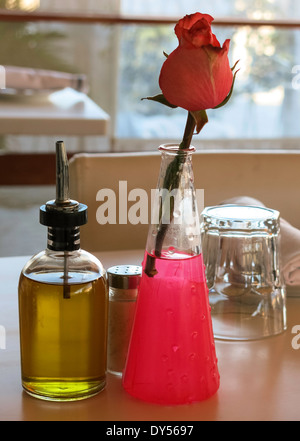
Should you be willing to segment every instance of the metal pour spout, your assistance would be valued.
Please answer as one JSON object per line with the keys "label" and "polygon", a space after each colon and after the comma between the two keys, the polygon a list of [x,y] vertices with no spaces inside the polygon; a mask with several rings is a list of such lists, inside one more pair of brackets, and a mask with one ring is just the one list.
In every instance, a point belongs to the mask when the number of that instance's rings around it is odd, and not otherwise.
{"label": "metal pour spout", "polygon": [[79,249],[79,227],[87,223],[87,206],[76,201],[70,199],[69,188],[69,165],[65,146],[63,141],[56,142],[56,199],[48,201],[46,204],[40,207],[40,223],[48,227],[48,247],[55,251],[71,251]]}
{"label": "metal pour spout", "polygon": [[[55,204],[58,206],[69,206],[71,202],[69,196],[69,166],[65,146],[63,141],[58,141],[56,144],[56,199]],[[70,299],[70,287],[68,284],[68,254],[65,250],[64,255],[64,278],[63,295],[64,299]]]}
{"label": "metal pour spout", "polygon": [[56,204],[61,205],[70,203],[69,190],[69,167],[68,160],[65,147],[63,141],[58,141],[56,144]]}
{"label": "metal pour spout", "polygon": [[[68,213],[76,213],[79,208],[79,203],[70,199],[69,182],[69,164],[64,142],[59,140],[56,144],[56,199],[52,201],[47,202],[46,206],[48,211],[52,211]],[[61,228],[67,225],[62,222]],[[81,226],[81,223],[77,224]]]}
{"label": "metal pour spout", "polygon": [[49,201],[44,205],[40,207],[40,223],[48,227],[48,237],[47,248],[53,251],[64,252],[64,258],[63,281],[64,281],[63,292],[64,298],[70,299],[69,272],[68,257],[70,252],[80,249],[80,229],[79,227],[87,223],[87,206],[76,201],[70,199],[69,188],[69,165],[65,146],[63,141],[56,142],[56,199]]}

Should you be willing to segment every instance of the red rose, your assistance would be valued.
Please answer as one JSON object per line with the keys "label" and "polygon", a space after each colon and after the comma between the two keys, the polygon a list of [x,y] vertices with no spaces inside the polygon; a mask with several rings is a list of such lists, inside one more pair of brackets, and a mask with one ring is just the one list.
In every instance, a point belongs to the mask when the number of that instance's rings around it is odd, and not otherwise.
{"label": "red rose", "polygon": [[179,21],[175,27],[175,32],[179,41],[179,45],[167,58],[162,67],[159,80],[159,84],[163,94],[167,101],[171,104],[185,109],[192,112],[214,108],[223,102],[229,93],[233,83],[233,74],[229,64],[228,55],[230,40],[226,40],[222,47],[211,30],[211,24],[214,18],[207,14],[196,13],[191,15],[187,15]]}

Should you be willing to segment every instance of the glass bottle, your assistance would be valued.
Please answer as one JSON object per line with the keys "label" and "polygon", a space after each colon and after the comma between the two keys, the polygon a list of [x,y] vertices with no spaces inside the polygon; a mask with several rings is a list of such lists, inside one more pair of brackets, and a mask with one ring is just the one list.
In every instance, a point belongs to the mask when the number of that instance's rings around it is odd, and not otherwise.
{"label": "glass bottle", "polygon": [[216,356],[202,253],[198,210],[195,194],[192,161],[193,148],[181,150],[175,145],[164,145],[159,148],[162,155],[160,172],[152,216],[143,263],[143,271],[137,301],[135,316],[125,369],[123,376],[123,386],[128,393],[139,399],[164,405],[184,404],[203,400],[213,395],[219,389],[219,375]]}
{"label": "glass bottle", "polygon": [[109,304],[108,327],[108,372],[122,377],[123,370],[125,365],[130,337],[134,318],[137,294],[140,281],[142,268],[135,265],[119,265],[107,269],[107,275],[109,286]]}
{"label": "glass bottle", "polygon": [[80,248],[80,236],[79,227],[87,222],[87,207],[69,199],[68,192],[68,164],[63,142],[57,142],[57,193],[55,201],[50,201],[40,209],[40,222],[48,227],[48,240],[47,249],[32,257],[22,270],[19,282],[19,313],[22,385],[25,391],[36,398],[57,401],[69,401],[83,399],[98,393],[105,387],[106,381],[108,290],[105,271],[98,259]]}

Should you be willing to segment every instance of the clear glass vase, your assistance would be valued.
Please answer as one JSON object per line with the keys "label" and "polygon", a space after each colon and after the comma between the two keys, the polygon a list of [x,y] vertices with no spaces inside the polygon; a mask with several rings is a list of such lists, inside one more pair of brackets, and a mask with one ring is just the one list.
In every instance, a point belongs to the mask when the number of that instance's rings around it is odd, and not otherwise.
{"label": "clear glass vase", "polygon": [[137,300],[136,311],[123,379],[124,389],[133,396],[145,401],[166,405],[185,404],[204,400],[216,393],[219,387],[219,375],[213,335],[205,273],[201,249],[201,241],[199,219],[195,194],[192,161],[193,148],[182,150],[176,145],[164,145],[159,148],[162,156],[160,173],[156,193],[143,264],[143,272]]}

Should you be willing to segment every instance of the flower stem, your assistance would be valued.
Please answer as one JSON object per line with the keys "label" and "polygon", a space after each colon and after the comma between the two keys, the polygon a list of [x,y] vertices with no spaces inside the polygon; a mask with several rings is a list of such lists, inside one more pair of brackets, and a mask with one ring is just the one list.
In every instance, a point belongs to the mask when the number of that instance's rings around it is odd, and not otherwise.
{"label": "flower stem", "polygon": [[[182,164],[182,159],[179,158],[180,152],[178,152],[176,156],[173,160],[169,165],[166,172],[164,181],[163,188],[168,189],[170,191],[178,187],[180,178],[180,164]],[[179,146],[179,150],[187,149],[190,147],[196,124],[195,119],[189,111],[188,115],[185,129],[183,138]],[[162,224],[161,222],[157,237],[155,251],[155,255],[160,258],[162,247],[163,241],[168,229],[168,224]],[[170,222],[173,218],[173,209],[170,212]]]}
{"label": "flower stem", "polygon": [[[156,240],[155,246],[155,257],[152,256],[153,257],[148,256],[146,263],[145,269],[145,273],[150,277],[154,277],[157,273],[155,266],[155,258],[156,257],[160,257],[162,249],[164,239],[168,230],[169,224],[164,224],[160,219],[160,224],[157,235]],[[180,151],[178,153],[171,163],[169,165],[166,172],[164,180],[163,188],[169,191],[179,187],[180,173],[180,165],[182,164],[182,160],[180,157]],[[183,138],[179,146],[179,150],[187,149],[190,147],[196,124],[195,119],[189,111],[188,115],[184,134]],[[170,223],[173,218],[173,211],[171,208],[170,213]]]}
{"label": "flower stem", "polygon": [[188,115],[185,130],[183,138],[179,146],[180,149],[187,149],[190,147],[192,139],[196,125],[196,122],[191,112],[188,112]]}

